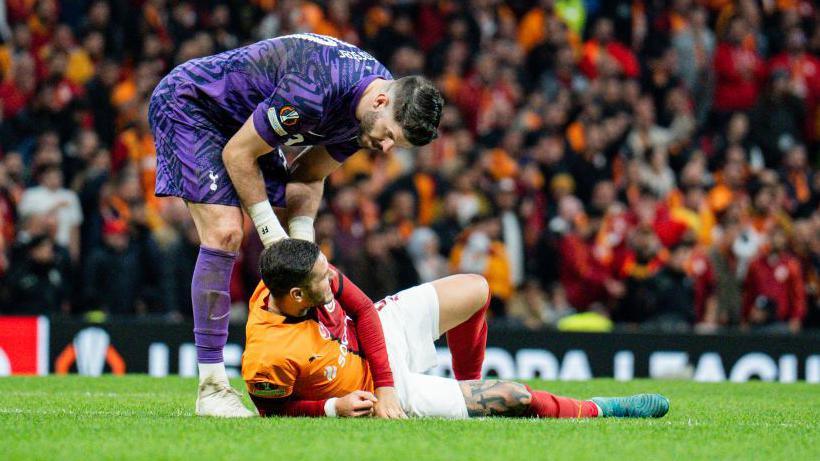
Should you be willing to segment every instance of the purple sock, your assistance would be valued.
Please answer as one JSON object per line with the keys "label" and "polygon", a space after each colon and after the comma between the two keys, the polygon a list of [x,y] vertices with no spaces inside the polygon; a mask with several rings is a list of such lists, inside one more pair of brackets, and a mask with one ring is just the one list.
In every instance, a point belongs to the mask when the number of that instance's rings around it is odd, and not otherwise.
{"label": "purple sock", "polygon": [[223,349],[227,341],[230,310],[230,295],[229,291],[231,275],[236,257],[233,253],[201,246],[193,274],[191,290],[193,309],[195,341],[198,363],[223,363]]}

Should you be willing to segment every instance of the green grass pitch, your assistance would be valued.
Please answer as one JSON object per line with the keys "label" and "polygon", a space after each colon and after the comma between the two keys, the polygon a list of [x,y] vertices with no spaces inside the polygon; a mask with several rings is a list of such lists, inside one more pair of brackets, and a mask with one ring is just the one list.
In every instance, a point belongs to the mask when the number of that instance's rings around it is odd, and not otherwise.
{"label": "green grass pitch", "polygon": [[529,382],[533,387],[546,389],[559,394],[584,398],[601,395],[620,395],[652,391],[661,392],[672,400],[670,414],[658,420],[523,420],[495,418],[461,421],[429,420],[398,421],[289,418],[226,420],[194,417],[195,379],[132,376],[93,378],[74,377],[0,378],[0,460],[63,459],[186,459],[203,460],[236,459],[278,461],[325,460],[412,460],[573,459],[683,460],[702,459],[820,460],[820,385],[759,383],[737,384],[701,384],[671,381],[649,381]]}

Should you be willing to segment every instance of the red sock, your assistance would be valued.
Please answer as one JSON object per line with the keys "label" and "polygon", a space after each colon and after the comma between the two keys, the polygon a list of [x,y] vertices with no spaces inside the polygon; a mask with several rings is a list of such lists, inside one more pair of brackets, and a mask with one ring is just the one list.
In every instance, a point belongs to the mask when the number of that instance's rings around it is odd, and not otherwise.
{"label": "red sock", "polygon": [[593,402],[577,400],[565,397],[560,397],[545,391],[534,390],[527,386],[526,387],[531,394],[531,404],[528,412],[528,416],[543,418],[571,418],[594,417],[598,416],[598,411],[597,407]]}
{"label": "red sock", "polygon": [[447,332],[447,342],[451,352],[453,372],[456,380],[476,380],[481,378],[481,371],[485,353],[487,338],[487,329],[486,314],[490,301],[490,296],[488,292],[487,300],[483,307],[476,312],[466,321]]}

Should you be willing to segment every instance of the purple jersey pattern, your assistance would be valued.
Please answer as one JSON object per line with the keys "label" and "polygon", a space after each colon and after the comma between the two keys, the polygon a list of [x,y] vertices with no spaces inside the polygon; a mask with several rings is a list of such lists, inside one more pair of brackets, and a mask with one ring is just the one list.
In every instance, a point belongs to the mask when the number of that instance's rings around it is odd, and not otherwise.
{"label": "purple jersey pattern", "polygon": [[[239,206],[239,201],[221,159],[223,146],[250,116],[258,133],[272,148],[279,145],[300,146],[323,144],[337,161],[343,161],[359,149],[357,139],[359,124],[355,117],[355,106],[366,86],[376,78],[393,79],[389,71],[369,54],[349,44],[329,37],[311,34],[299,34],[270,39],[215,55],[191,60],[176,67],[159,84],[152,95],[149,107],[149,118],[157,149],[157,177],[155,191],[157,196],[179,196],[196,203],[212,203]],[[276,150],[259,158],[269,197],[276,206],[284,206],[284,186],[287,180],[287,166],[283,155]]]}

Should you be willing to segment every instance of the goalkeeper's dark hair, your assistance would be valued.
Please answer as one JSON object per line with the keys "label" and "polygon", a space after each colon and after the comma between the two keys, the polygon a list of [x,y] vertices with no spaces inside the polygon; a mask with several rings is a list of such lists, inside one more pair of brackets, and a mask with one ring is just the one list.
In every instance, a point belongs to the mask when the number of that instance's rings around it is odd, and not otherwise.
{"label": "goalkeeper's dark hair", "polygon": [[305,240],[295,239],[284,239],[273,244],[262,252],[259,264],[259,270],[263,281],[274,297],[282,296],[288,293],[292,288],[306,285],[309,281],[311,271],[319,256],[320,250],[317,244]]}
{"label": "goalkeeper's dark hair", "polygon": [[419,76],[408,76],[396,80],[393,84],[395,106],[393,116],[402,128],[404,136],[410,143],[416,146],[422,146],[429,143],[438,136],[437,131],[441,116],[444,103],[443,97],[436,87],[426,78]]}

